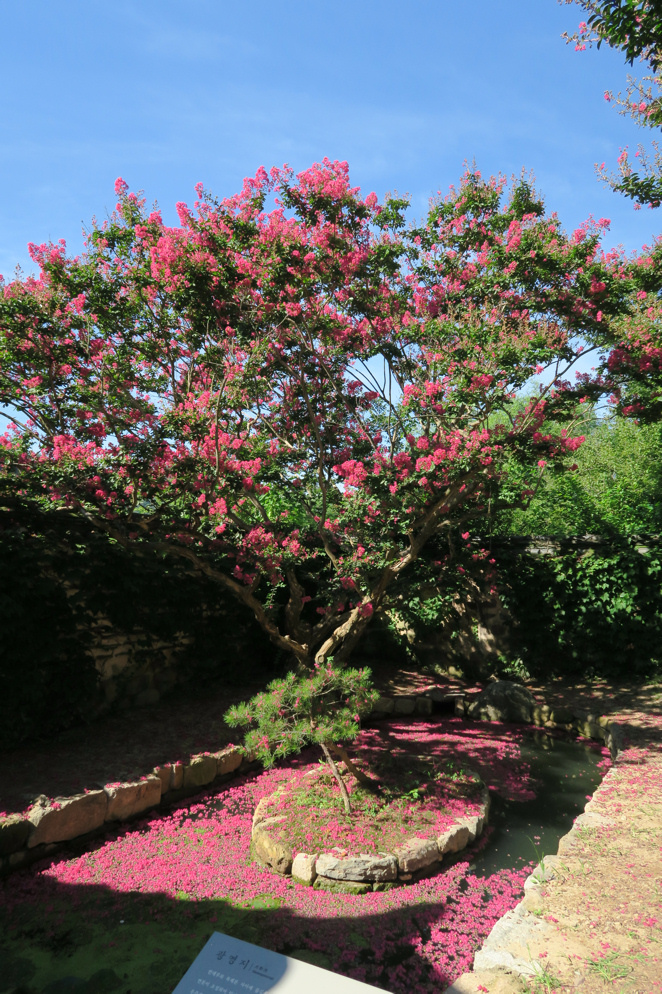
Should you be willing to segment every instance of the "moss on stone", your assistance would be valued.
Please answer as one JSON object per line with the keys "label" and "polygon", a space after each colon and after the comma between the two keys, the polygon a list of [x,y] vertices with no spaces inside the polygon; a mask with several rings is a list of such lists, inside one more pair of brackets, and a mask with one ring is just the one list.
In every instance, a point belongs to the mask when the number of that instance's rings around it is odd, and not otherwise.
{"label": "moss on stone", "polygon": [[361,895],[373,890],[373,884],[365,882],[344,881],[318,876],[313,884],[313,888],[339,893],[345,893],[357,895]]}

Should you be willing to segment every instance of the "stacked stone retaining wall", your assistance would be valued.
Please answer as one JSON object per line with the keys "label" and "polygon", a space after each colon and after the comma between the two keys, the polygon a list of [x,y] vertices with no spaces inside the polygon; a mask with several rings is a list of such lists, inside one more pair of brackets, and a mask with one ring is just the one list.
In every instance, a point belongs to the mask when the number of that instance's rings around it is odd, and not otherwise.
{"label": "stacked stone retaining wall", "polygon": [[247,771],[257,766],[248,762],[241,748],[230,746],[215,752],[192,756],[187,764],[180,762],[156,767],[137,781],[108,784],[101,789],[87,791],[73,796],[50,799],[41,794],[25,812],[0,816],[0,874],[7,874],[60,851],[66,843],[76,839],[92,838],[119,822],[130,821],[160,807],[165,808],[206,788],[220,785],[239,771]]}
{"label": "stacked stone retaining wall", "polygon": [[287,837],[287,817],[281,815],[269,816],[269,806],[276,796],[264,798],[258,803],[253,817],[251,846],[254,857],[265,866],[284,876],[291,876],[296,883],[324,890],[357,894],[386,890],[399,885],[408,884],[439,870],[445,857],[459,852],[481,835],[489,815],[490,797],[487,787],[482,789],[478,812],[458,819],[441,833],[424,838],[420,834],[408,839],[388,852],[382,852],[376,855],[342,856],[335,852],[298,853],[295,857]]}

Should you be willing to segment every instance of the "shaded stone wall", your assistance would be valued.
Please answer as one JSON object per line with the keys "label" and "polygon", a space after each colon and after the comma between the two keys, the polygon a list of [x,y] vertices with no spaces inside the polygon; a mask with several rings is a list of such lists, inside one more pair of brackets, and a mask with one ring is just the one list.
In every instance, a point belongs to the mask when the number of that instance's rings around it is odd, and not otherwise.
{"label": "shaded stone wall", "polygon": [[183,632],[179,633],[171,641],[155,638],[145,631],[124,632],[117,629],[108,618],[99,615],[90,627],[91,645],[89,652],[93,659],[99,680],[99,707],[103,710],[104,706],[116,702],[126,705],[141,706],[158,702],[161,696],[181,681],[185,675],[182,671],[182,659],[187,649],[192,647],[195,638]]}
{"label": "shaded stone wall", "polygon": [[216,651],[216,667],[213,658],[202,672],[214,677],[214,669],[221,675],[225,667],[235,670],[259,665],[275,654],[275,650],[251,615],[229,599],[224,598],[213,609],[201,604],[199,618],[195,619],[195,631],[178,631],[170,638],[161,638],[141,627],[128,631],[120,629],[106,616],[99,613],[85,626],[89,642],[88,654],[92,657],[98,676],[98,711],[104,711],[111,704],[122,706],[144,706],[156,703],[175,686],[200,677],[201,671],[196,653],[199,643],[199,628],[207,626],[215,633]]}
{"label": "shaded stone wall", "polygon": [[139,557],[87,527],[67,511],[47,514],[33,508],[0,509],[0,749],[10,749],[27,740],[52,734],[89,720],[112,705],[151,705],[179,682],[248,678],[272,669],[276,651],[248,611],[217,584],[148,548]]}

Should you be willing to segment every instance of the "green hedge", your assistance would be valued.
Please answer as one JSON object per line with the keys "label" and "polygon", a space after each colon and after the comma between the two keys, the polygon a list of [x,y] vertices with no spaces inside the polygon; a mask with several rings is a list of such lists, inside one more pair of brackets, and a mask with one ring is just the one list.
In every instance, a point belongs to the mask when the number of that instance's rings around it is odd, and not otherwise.
{"label": "green hedge", "polygon": [[658,677],[662,671],[662,544],[659,538],[622,538],[597,549],[572,550],[558,556],[543,556],[503,551],[499,557],[501,598],[512,619],[510,644],[507,662],[516,669],[518,660],[532,676],[571,675],[586,678],[604,677],[628,680]]}
{"label": "green hedge", "polygon": [[[535,554],[536,545],[548,543],[510,536],[493,540],[490,553],[495,561],[495,577],[491,580],[486,570],[469,572],[467,557],[457,550],[468,571],[462,576],[435,575],[434,556],[444,552],[441,545],[429,549],[424,561],[414,566],[416,579],[409,591],[403,591],[395,607],[398,620],[415,633],[405,646],[411,662],[419,666],[430,665],[430,655],[423,648],[433,637],[440,646],[434,668],[443,670],[452,663],[470,679],[483,678],[492,673],[510,677],[543,679],[562,675],[585,679],[601,677],[627,681],[662,676],[662,544],[658,536],[641,539],[630,537],[614,538],[592,545],[579,539],[561,539],[558,555]],[[505,612],[505,635],[498,655],[487,655],[478,640],[479,602],[494,581]],[[392,632],[404,646],[405,640],[392,623]],[[459,613],[452,605],[459,600],[463,608]]]}

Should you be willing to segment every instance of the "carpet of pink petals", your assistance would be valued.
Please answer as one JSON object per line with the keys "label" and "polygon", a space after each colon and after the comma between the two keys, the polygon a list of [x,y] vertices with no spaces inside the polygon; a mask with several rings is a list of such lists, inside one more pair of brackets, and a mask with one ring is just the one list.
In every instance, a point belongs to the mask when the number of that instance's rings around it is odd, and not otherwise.
{"label": "carpet of pink petals", "polygon": [[[358,762],[367,773],[378,778],[387,786],[389,778],[395,786],[399,759],[401,770],[416,764],[417,758],[422,757],[439,771],[439,779],[416,780],[417,787],[425,792],[420,799],[403,799],[391,808],[394,817],[377,822],[359,806],[370,799],[361,795],[351,817],[342,816],[336,784],[321,788],[326,801],[337,795],[336,811],[297,801],[299,789],[314,788],[321,777],[329,779],[327,764],[316,763],[309,750],[297,768],[290,766],[281,781],[281,788],[269,806],[268,814],[284,814],[288,819],[287,835],[294,852],[340,851],[343,855],[381,852],[392,849],[412,837],[430,838],[438,836],[464,816],[481,813],[480,790],[470,776],[489,766],[491,777],[496,773],[500,791],[511,800],[531,798],[525,765],[518,761],[519,750],[516,742],[510,744],[489,735],[484,724],[479,730],[455,718],[436,725],[391,722],[388,726],[363,731],[357,743]],[[384,776],[379,763],[386,754],[397,762]],[[352,777],[347,777],[348,792],[353,796],[357,783]],[[450,774],[456,771],[460,781],[453,781]]]}
{"label": "carpet of pink petals", "polygon": [[[304,950],[326,954],[330,969],[394,992],[436,992],[471,967],[473,956],[497,920],[519,901],[530,866],[480,879],[468,870],[475,851],[437,875],[387,892],[357,896],[320,891],[293,884],[290,878],[275,875],[250,860],[251,815],[259,799],[272,793],[279,784],[318,761],[313,749],[293,762],[262,774],[239,778],[231,786],[165,816],[157,815],[121,829],[78,858],[61,861],[14,876],[10,902],[17,910],[35,900],[47,908],[50,895],[93,887],[114,892],[121,904],[122,895],[158,895],[179,905],[182,931],[197,902],[210,906],[209,933],[216,927],[213,907],[268,908],[268,928],[252,941],[281,952]],[[520,729],[494,724],[473,725],[455,718],[443,722],[390,725],[388,733],[408,738],[423,750],[468,764],[505,797],[531,797],[526,765],[519,758]],[[376,745],[375,732],[365,731],[356,751]],[[489,828],[478,845],[486,845]]]}

